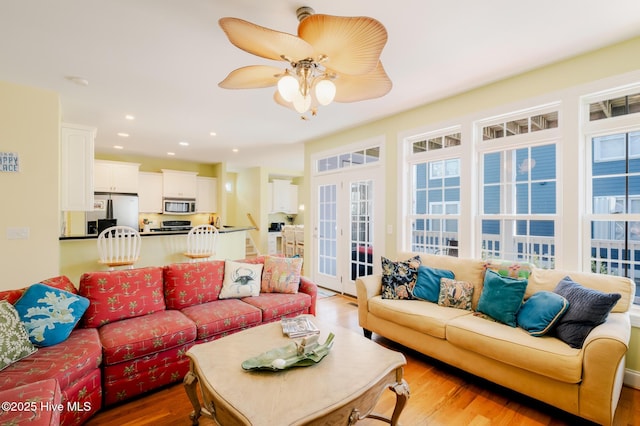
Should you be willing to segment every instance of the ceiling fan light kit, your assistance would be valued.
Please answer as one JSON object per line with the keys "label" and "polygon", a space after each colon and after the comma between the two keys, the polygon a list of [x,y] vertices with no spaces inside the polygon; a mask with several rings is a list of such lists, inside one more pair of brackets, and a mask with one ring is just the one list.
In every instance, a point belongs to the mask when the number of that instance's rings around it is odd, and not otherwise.
{"label": "ceiling fan light kit", "polygon": [[246,66],[233,71],[218,85],[223,88],[232,89],[259,88],[278,86],[273,98],[276,103],[304,114],[310,111],[315,116],[318,106],[325,106],[335,102],[353,102],[381,97],[391,90],[392,84],[380,61],[380,55],[387,40],[387,31],[379,21],[368,17],[341,17],[326,15],[316,15],[311,7],[301,7],[296,11],[299,21],[298,36],[273,30],[236,18],[223,18],[218,22],[232,44],[249,53],[268,59],[286,61],[289,65],[286,69],[261,65]]}

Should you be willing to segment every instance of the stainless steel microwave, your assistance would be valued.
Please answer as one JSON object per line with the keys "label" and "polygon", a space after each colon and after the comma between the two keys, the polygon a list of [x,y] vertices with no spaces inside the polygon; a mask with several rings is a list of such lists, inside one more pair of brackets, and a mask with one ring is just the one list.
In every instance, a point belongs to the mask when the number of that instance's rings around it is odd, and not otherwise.
{"label": "stainless steel microwave", "polygon": [[196,199],[172,199],[164,198],[163,201],[163,212],[169,214],[194,214],[196,211]]}

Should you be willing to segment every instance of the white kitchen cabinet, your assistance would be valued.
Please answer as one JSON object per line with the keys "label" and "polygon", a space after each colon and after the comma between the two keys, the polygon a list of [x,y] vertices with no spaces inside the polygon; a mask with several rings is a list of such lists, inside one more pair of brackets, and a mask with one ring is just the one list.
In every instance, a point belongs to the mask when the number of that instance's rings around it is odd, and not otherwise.
{"label": "white kitchen cabinet", "polygon": [[298,210],[297,206],[298,200],[298,185],[292,185],[290,181],[285,180],[273,179],[271,183],[269,183],[269,190],[271,193],[271,198],[272,202],[270,210],[271,213],[278,213],[297,214]]}
{"label": "white kitchen cabinet", "polygon": [[197,182],[196,209],[197,213],[213,213],[217,212],[217,179],[209,177],[197,177],[196,182]]}
{"label": "white kitchen cabinet", "polygon": [[191,198],[195,199],[197,195],[197,173],[193,172],[180,171],[172,170],[162,169],[163,177],[163,196],[167,198]]}
{"label": "white kitchen cabinet", "polygon": [[162,213],[163,209],[163,176],[161,173],[141,172],[139,174],[139,189],[138,193],[139,199],[139,213]]}
{"label": "white kitchen cabinet", "polygon": [[63,123],[61,127],[61,147],[60,168],[61,172],[60,189],[60,203],[62,211],[84,211],[93,209],[94,194],[93,185],[94,143],[96,132],[95,128]]}
{"label": "white kitchen cabinet", "polygon": [[119,162],[102,160],[95,160],[94,167],[94,192],[101,192],[138,193],[139,188],[138,181],[139,168],[140,164],[136,163]]}

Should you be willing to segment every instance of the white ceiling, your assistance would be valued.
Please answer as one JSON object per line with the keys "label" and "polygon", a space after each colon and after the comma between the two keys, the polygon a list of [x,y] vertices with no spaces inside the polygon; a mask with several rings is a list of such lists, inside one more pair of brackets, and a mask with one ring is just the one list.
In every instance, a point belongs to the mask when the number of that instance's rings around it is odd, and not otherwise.
{"label": "white ceiling", "polygon": [[[170,150],[176,158],[204,162],[227,161],[231,169],[261,165],[298,170],[303,168],[303,142],[566,58],[640,35],[640,0],[539,0],[532,2],[508,0],[401,0],[391,1],[343,0],[0,0],[0,80],[53,90],[60,94],[63,121],[97,127],[96,151],[114,152],[113,145],[123,145],[123,152],[164,158]],[[223,16],[237,17],[269,28],[295,34],[297,29],[296,8],[304,5],[313,7],[317,13],[346,16],[371,16],[385,24],[390,38],[380,57],[394,85],[389,95],[378,99],[348,104],[334,104],[320,109],[318,116],[309,121],[300,120],[296,113],[273,103],[273,89],[223,90],[216,85],[233,69],[252,64],[275,65],[232,46],[216,22]],[[87,87],[68,82],[66,76],[80,76],[90,82]],[[178,141],[189,141],[189,147],[179,147]],[[136,120],[126,121],[125,114],[134,114]],[[120,131],[131,135],[125,139],[116,135]]]}

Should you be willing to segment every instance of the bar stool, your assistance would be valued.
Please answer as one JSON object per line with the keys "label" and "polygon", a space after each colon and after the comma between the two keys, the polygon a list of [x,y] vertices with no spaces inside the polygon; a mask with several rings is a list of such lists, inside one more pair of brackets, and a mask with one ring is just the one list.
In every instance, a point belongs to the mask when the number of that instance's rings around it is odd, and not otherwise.
{"label": "bar stool", "polygon": [[103,230],[99,235],[97,242],[99,257],[99,263],[108,266],[111,272],[115,267],[126,266],[131,270],[139,257],[141,244],[141,237],[136,229],[126,226],[113,226]]}
{"label": "bar stool", "polygon": [[205,224],[194,227],[191,229],[187,237],[187,251],[183,254],[190,258],[192,262],[196,262],[200,260],[205,260],[211,256],[215,255],[217,240],[219,233],[218,229],[212,225]]}

